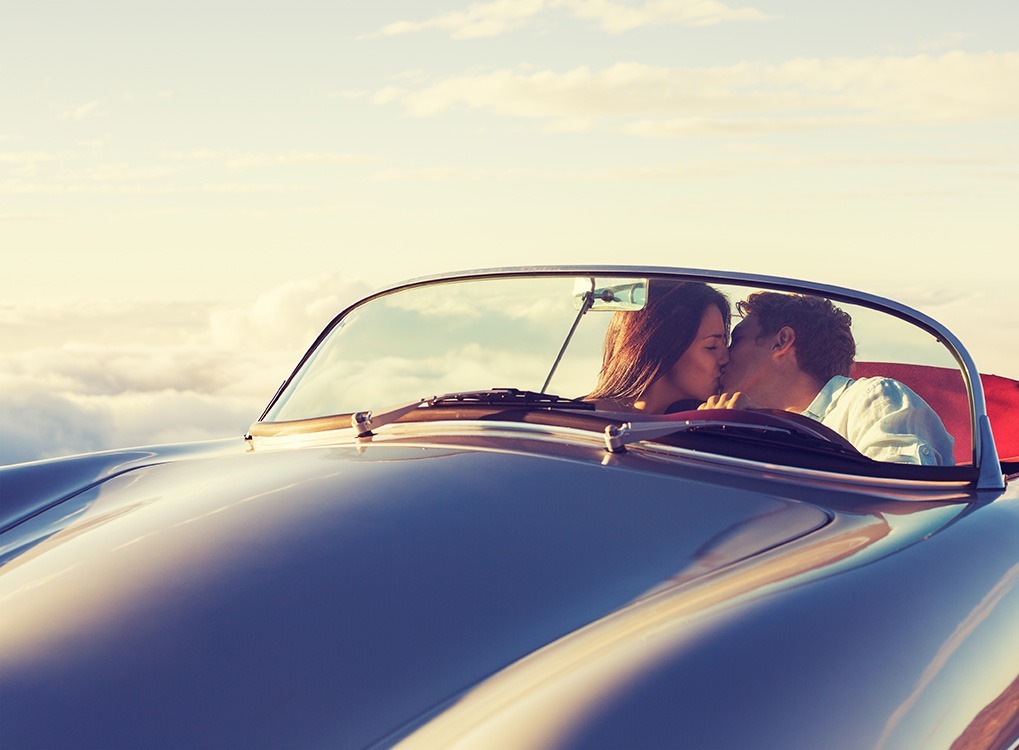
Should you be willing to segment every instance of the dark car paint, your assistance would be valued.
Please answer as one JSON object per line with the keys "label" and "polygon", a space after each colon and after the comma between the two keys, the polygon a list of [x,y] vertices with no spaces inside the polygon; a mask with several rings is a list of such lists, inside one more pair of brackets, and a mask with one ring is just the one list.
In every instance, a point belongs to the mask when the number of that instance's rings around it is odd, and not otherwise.
{"label": "dark car paint", "polygon": [[[531,745],[600,747],[627,736],[650,744],[694,747],[754,743],[771,746],[909,747],[934,730],[941,709],[973,721],[1001,695],[997,683],[960,691],[942,662],[955,659],[977,670],[1010,668],[1009,639],[987,631],[1019,622],[1016,550],[1019,492],[975,493],[964,486],[866,482],[735,464],[723,470],[710,458],[636,448],[616,457],[589,442],[521,432],[443,435],[422,423],[410,437],[251,451],[243,441],[173,449],[111,455],[104,479],[5,532],[3,545],[27,545],[2,568],[0,719],[5,747],[289,747],[390,745],[431,746],[434,733],[479,747],[502,724],[543,726],[528,713],[536,701],[556,708],[556,726]],[[574,692],[598,691],[597,712],[571,713]],[[493,717],[473,707],[494,689],[504,710]],[[604,641],[596,653],[573,659],[572,652],[591,638]],[[51,473],[58,461],[10,468]],[[622,678],[603,664],[623,660],[631,665]],[[511,685],[522,680],[529,700],[514,700]],[[832,735],[831,715],[850,722]]]}
{"label": "dark car paint", "polygon": [[[573,748],[662,747],[713,748],[746,747],[791,748],[1006,748],[1019,739],[1015,710],[1019,695],[1019,658],[1014,627],[1019,618],[1019,577],[1015,531],[1019,522],[1019,495],[1013,491],[1007,499],[969,510],[928,528],[924,542],[901,546],[894,533],[874,536],[868,543],[872,560],[810,569],[784,586],[740,592],[709,607],[684,602],[703,594],[702,587],[671,591],[571,637],[467,694],[420,735],[411,735],[409,747],[428,747],[469,736],[472,746],[483,747],[513,727],[541,727],[544,747]],[[489,694],[514,696],[516,688],[521,696],[491,717],[480,710]],[[564,706],[552,728],[543,725],[537,705]],[[561,669],[573,652],[583,653],[572,670]],[[915,523],[930,523],[928,510],[916,513]],[[796,544],[805,548],[820,541],[817,534]],[[525,732],[516,739],[526,747],[533,738]],[[597,705],[597,710],[569,711],[569,707]],[[654,610],[670,612],[655,620]]]}
{"label": "dark car paint", "polygon": [[[370,743],[521,657],[683,575],[701,575],[825,526],[831,514],[780,495],[710,485],[678,475],[639,473],[597,462],[500,452],[375,446],[364,453],[349,446],[247,454],[146,466],[114,476],[76,498],[82,510],[64,527],[7,564],[4,572],[2,713],[5,742],[54,746],[304,746],[338,742],[346,747]],[[65,518],[66,507],[46,511]],[[19,589],[19,580],[38,582]]]}
{"label": "dark car paint", "polygon": [[184,458],[192,459],[203,456],[226,455],[250,450],[250,446],[240,437],[200,442],[106,451],[12,465],[0,467],[0,489],[3,499],[0,503],[0,534],[49,507],[65,501],[86,489],[116,474],[142,466]]}

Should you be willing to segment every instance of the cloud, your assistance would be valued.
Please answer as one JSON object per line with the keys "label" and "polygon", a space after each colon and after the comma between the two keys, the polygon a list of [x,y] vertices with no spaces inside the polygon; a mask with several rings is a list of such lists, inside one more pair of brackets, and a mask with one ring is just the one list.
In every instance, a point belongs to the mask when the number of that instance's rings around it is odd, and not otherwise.
{"label": "cloud", "polygon": [[256,419],[264,403],[249,403],[243,398],[170,390],[84,397],[30,387],[23,383],[18,387],[5,383],[4,395],[0,400],[0,465],[113,448],[210,439],[242,434],[248,425]]}
{"label": "cloud", "polygon": [[3,395],[0,401],[0,465],[24,462],[52,456],[72,454],[108,448],[106,438],[112,433],[112,423],[109,415],[98,410],[73,403],[64,395],[27,387],[22,383],[4,383]]}
{"label": "cloud", "polygon": [[918,51],[929,53],[934,53],[957,49],[961,47],[965,42],[972,40],[975,35],[970,32],[950,32],[933,37],[920,40],[916,47]]}
{"label": "cloud", "polygon": [[[287,402],[278,419],[287,420],[305,415],[388,407],[394,404],[394,394],[403,394],[407,402],[445,393],[486,389],[493,383],[512,383],[517,386],[536,390],[540,388],[554,354],[537,351],[503,351],[470,343],[460,348],[452,348],[430,355],[408,357],[389,354],[371,359],[331,362],[313,382],[303,381],[301,390]],[[577,396],[589,392],[594,387],[601,357],[572,357],[569,362],[558,369],[554,381],[555,391],[564,395]],[[342,392],[330,386],[338,382],[343,382]]]}
{"label": "cloud", "polygon": [[415,89],[388,87],[377,92],[374,100],[380,104],[400,103],[411,116],[427,117],[463,107],[506,117],[539,119],[573,125],[584,122],[650,138],[709,134],[740,135],[824,128],[972,122],[1019,117],[1019,53],[972,54],[953,52],[938,56],[796,59],[779,64],[749,63],[709,68],[674,68],[622,62],[598,71],[584,66],[567,71],[508,69],[456,76]]}
{"label": "cloud", "polygon": [[0,355],[0,464],[96,450],[239,435],[259,415],[276,388],[298,359],[293,351],[228,351],[198,344],[160,347],[125,343],[113,345],[74,343]]}
{"label": "cloud", "polygon": [[99,301],[38,304],[30,306],[0,305],[0,332],[6,345],[0,348],[0,463],[11,463],[95,450],[240,435],[256,418],[330,318],[369,290],[364,282],[326,273],[318,278],[288,283],[257,296],[246,303],[232,305],[170,301],[104,303]]}
{"label": "cloud", "polygon": [[379,31],[375,36],[391,36],[435,30],[446,32],[454,39],[471,39],[495,36],[524,27],[551,5],[547,0],[494,0],[494,2],[480,3],[474,4],[465,9],[449,13],[423,21],[400,21],[389,24]]}
{"label": "cloud", "polygon": [[553,13],[561,13],[593,23],[605,32],[620,33],[641,27],[677,24],[703,26],[732,21],[762,21],[769,17],[754,8],[732,8],[715,0],[650,0],[640,5],[608,0],[495,0],[490,2],[472,4],[466,8],[421,21],[398,21],[387,25],[370,37],[393,36],[431,31],[445,32],[453,39],[473,39],[494,37],[537,24],[546,16]]}
{"label": "cloud", "polygon": [[228,350],[245,349],[253,347],[264,349],[292,349],[297,341],[301,354],[331,319],[343,309],[371,291],[368,285],[362,281],[334,275],[324,275],[317,278],[290,282],[261,295],[246,306],[214,309],[210,316],[211,340],[216,347]]}
{"label": "cloud", "polygon": [[85,396],[168,390],[195,390],[213,394],[230,386],[233,382],[232,361],[235,355],[230,351],[193,346],[126,345],[122,346],[72,343],[58,347],[37,349],[15,355],[7,355],[4,370],[9,374],[38,385],[44,385],[55,391],[71,392]]}
{"label": "cloud", "polygon": [[604,30],[611,33],[618,33],[644,26],[679,24],[694,26],[703,26],[732,21],[761,21],[769,19],[766,14],[753,8],[732,8],[714,0],[653,0],[640,6],[606,0],[563,0],[555,4],[567,8],[575,17],[594,21]]}
{"label": "cloud", "polygon": [[973,358],[979,371],[1011,378],[1019,378],[1019,358],[1014,347],[1008,343],[1019,339],[1019,318],[1006,312],[1010,308],[1008,303],[1014,291],[1006,279],[991,283],[990,289],[975,291],[946,291],[939,295],[937,291],[925,293],[911,288],[903,290],[899,287],[889,294],[932,317],[947,326],[959,339]]}
{"label": "cloud", "polygon": [[100,102],[96,100],[83,104],[72,109],[65,111],[60,114],[60,119],[72,119],[79,120],[98,115]]}

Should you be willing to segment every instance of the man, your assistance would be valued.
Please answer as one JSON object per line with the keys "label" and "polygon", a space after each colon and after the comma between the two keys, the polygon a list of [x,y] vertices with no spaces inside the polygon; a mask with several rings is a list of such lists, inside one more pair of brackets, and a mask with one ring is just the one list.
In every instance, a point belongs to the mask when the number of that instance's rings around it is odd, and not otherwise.
{"label": "man", "polygon": [[721,375],[722,394],[710,398],[700,408],[772,408],[798,412],[813,418],[844,436],[864,455],[879,461],[927,465],[953,465],[953,441],[936,413],[916,394],[900,382],[887,378],[849,379],[856,348],[849,315],[824,298],[773,292],[756,292],[736,306],[743,319],[731,332],[730,361]]}

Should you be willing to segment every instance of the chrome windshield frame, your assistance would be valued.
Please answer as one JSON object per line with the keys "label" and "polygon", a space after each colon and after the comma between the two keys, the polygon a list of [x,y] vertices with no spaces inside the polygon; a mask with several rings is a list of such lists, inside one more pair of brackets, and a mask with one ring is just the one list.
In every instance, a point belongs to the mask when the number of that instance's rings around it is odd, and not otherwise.
{"label": "chrome windshield frame", "polygon": [[533,275],[556,276],[593,276],[666,277],[676,279],[759,287],[777,291],[809,293],[887,313],[927,331],[945,345],[960,367],[969,402],[974,466],[979,468],[976,490],[1000,491],[1005,487],[987,413],[985,396],[979,373],[969,352],[958,338],[942,324],[916,309],[887,298],[845,287],[791,278],[749,273],[682,267],[619,265],[537,265],[499,267],[454,271],[414,278],[379,288],[341,311],[328,323],[269,401],[258,420],[262,421],[307,360],[338,322],[354,310],[382,296],[434,283],[519,277]]}

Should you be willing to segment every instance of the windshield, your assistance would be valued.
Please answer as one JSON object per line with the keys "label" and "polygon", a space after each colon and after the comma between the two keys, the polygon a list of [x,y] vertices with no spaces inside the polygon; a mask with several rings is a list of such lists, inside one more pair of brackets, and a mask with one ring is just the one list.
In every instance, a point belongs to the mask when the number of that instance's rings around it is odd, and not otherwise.
{"label": "windshield", "polygon": [[[553,394],[564,399],[587,399],[599,386],[610,323],[638,314],[668,288],[668,280],[661,277],[532,275],[436,281],[383,294],[354,307],[328,330],[266,412],[263,421],[280,422],[350,414],[458,392],[508,388]],[[931,401],[931,407],[952,433],[955,464],[972,463],[969,406],[965,384],[953,354],[928,331],[900,318],[864,305],[836,301],[837,307],[849,315],[855,347],[852,378],[880,376],[899,379]],[[742,321],[739,303],[760,289],[743,285],[711,282],[710,287],[723,295],[727,309],[715,322],[715,335],[724,350],[731,342],[732,329]],[[601,408],[630,409],[632,401],[591,399]],[[721,358],[720,371],[734,366]],[[711,386],[713,391],[721,388],[725,378]]]}

